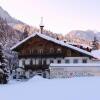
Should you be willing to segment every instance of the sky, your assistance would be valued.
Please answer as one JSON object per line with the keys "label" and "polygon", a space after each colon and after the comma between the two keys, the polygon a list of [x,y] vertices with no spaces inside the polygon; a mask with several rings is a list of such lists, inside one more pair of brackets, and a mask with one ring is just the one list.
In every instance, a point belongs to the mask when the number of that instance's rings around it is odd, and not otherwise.
{"label": "sky", "polygon": [[0,0],[0,6],[7,11],[8,11],[9,14],[15,18],[16,18],[30,25],[34,26],[39,27],[40,19],[42,16],[44,19],[44,28],[54,32],[59,33],[65,34],[70,31],[73,30],[91,30],[100,31],[100,0]]}

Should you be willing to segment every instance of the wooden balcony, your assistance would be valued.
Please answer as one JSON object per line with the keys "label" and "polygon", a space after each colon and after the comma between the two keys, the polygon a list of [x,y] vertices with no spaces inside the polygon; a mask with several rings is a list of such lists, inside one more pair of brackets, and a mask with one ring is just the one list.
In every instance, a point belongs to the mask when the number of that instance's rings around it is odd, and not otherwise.
{"label": "wooden balcony", "polygon": [[56,57],[54,58],[59,57],[64,57],[64,53],[53,53],[45,54],[41,54],[35,53],[37,54],[19,54],[18,57],[21,58],[49,58],[52,57],[50,58],[54,57],[52,58]]}
{"label": "wooden balcony", "polygon": [[30,70],[28,69],[35,70],[44,70],[49,69],[49,65],[25,65],[25,70]]}

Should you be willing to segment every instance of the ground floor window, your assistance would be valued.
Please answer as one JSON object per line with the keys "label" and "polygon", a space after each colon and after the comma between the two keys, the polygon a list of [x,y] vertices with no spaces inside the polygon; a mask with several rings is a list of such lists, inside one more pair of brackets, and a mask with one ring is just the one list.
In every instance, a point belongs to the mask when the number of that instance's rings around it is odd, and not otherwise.
{"label": "ground floor window", "polygon": [[56,61],[59,63],[61,63],[61,60]]}
{"label": "ground floor window", "polygon": [[83,63],[87,63],[87,59],[83,59],[82,63],[83,61]]}
{"label": "ground floor window", "polygon": [[73,62],[74,63],[78,63],[78,59],[74,59]]}
{"label": "ground floor window", "polygon": [[71,60],[67,59],[66,58],[65,63],[70,63],[70,61]]}

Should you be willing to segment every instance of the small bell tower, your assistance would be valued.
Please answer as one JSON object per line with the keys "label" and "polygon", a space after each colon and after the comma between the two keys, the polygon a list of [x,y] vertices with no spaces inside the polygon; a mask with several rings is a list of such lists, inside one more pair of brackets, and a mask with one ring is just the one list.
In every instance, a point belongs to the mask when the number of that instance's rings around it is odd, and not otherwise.
{"label": "small bell tower", "polygon": [[42,35],[44,26],[43,23],[43,17],[41,17],[40,28],[40,32]]}

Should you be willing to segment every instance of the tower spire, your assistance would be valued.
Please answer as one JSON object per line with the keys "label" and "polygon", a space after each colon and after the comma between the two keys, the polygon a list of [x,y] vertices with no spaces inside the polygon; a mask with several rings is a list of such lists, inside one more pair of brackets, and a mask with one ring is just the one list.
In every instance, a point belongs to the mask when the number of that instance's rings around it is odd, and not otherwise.
{"label": "tower spire", "polygon": [[42,35],[44,26],[43,23],[43,17],[41,17],[40,27],[41,33]]}

